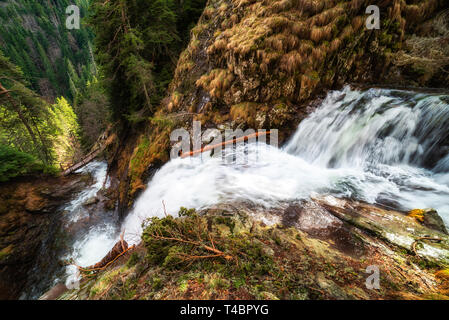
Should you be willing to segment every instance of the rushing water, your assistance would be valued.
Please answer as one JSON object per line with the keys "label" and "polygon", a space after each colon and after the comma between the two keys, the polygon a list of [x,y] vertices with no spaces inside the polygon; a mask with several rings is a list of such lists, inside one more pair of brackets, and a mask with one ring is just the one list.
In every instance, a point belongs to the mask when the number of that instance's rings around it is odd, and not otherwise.
{"label": "rushing water", "polygon": [[68,285],[73,284],[79,277],[76,266],[69,264],[73,262],[82,266],[88,266],[94,264],[103,258],[106,253],[112,248],[116,241],[120,229],[117,216],[113,211],[96,210],[95,203],[88,206],[87,202],[98,196],[101,189],[108,186],[106,179],[107,167],[106,162],[92,162],[76,172],[91,175],[93,180],[92,184],[80,192],[74,199],[63,206],[60,210],[61,214],[56,216],[53,228],[52,233],[41,248],[41,253],[35,266],[29,275],[29,285],[22,295],[21,299],[37,299],[48,289],[62,281]]}
{"label": "rushing water", "polygon": [[277,149],[262,145],[253,144],[246,147],[247,161],[243,164],[227,164],[218,157],[203,156],[194,158],[172,160],[157,172],[127,218],[123,226],[129,241],[138,243],[142,221],[147,217],[164,215],[161,202],[165,202],[167,212],[175,214],[181,206],[202,209],[217,203],[248,201],[262,207],[274,207],[286,201],[297,201],[308,198],[314,192],[332,194],[390,206],[399,210],[434,207],[449,225],[449,96],[383,89],[371,89],[363,92],[346,88],[341,91],[330,92],[319,108],[300,124],[295,134],[283,148]]}
{"label": "rushing water", "polygon": [[[105,255],[114,245],[118,236],[118,216],[112,212],[94,211],[95,217],[91,217],[92,213],[87,210],[84,205],[89,199],[96,196],[99,191],[103,186],[108,187],[107,178],[107,164],[104,162],[92,162],[78,172],[91,173],[94,179],[94,184],[79,194],[77,198],[70,202],[65,208],[67,212],[64,223],[66,228],[77,224],[81,220],[86,220],[82,227],[77,233],[76,231],[72,241],[71,249],[64,253],[62,257],[63,261],[73,261],[76,265],[85,267],[96,263],[102,259]],[[79,277],[76,266],[72,264],[67,266],[65,272],[67,285],[72,285]]]}
{"label": "rushing water", "polygon": [[[434,207],[449,226],[449,96],[383,89],[372,89],[361,92],[347,87],[340,91],[330,92],[319,108],[301,122],[292,138],[283,148],[279,149],[262,144],[251,144],[234,151],[237,157],[244,157],[245,161],[229,162],[218,156],[212,157],[208,155],[183,159],[178,158],[167,163],[156,173],[121,226],[129,243],[139,243],[142,222],[149,217],[164,215],[162,200],[168,213],[176,214],[180,207],[203,209],[218,203],[228,203],[245,201],[262,208],[276,207],[286,202],[294,202],[309,198],[312,193],[326,193],[385,205],[400,210]],[[103,213],[96,223],[90,223],[74,237],[70,250],[64,252],[63,259],[73,259],[78,265],[87,266],[99,261],[112,247],[118,239],[117,221],[113,213]],[[89,165],[83,171],[93,173],[96,182],[66,206],[65,227],[71,226],[90,216],[82,204],[100,190],[106,178],[106,164],[97,162]],[[75,266],[65,267],[65,274],[61,276],[68,284],[77,277]]]}

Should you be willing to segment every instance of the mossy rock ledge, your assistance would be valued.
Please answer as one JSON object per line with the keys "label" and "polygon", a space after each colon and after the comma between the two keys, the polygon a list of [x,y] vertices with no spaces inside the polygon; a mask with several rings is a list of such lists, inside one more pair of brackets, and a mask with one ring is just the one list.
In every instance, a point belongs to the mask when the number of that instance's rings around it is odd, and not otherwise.
{"label": "mossy rock ledge", "polygon": [[[403,213],[384,209],[365,203],[316,195],[312,200],[288,204],[281,208],[267,210],[242,203],[222,204],[200,212],[182,208],[177,217],[154,218],[148,221],[144,230],[141,243],[132,251],[123,256],[105,270],[84,277],[79,289],[65,292],[59,299],[449,299],[449,277],[445,276],[449,263],[449,237],[444,233],[430,229]],[[378,288],[373,277],[377,270],[379,275]]]}

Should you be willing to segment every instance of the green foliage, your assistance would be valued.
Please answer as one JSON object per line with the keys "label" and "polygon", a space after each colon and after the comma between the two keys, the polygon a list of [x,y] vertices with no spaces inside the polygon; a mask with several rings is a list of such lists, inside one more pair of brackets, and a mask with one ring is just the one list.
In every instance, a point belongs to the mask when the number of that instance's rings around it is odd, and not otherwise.
{"label": "green foliage", "polygon": [[0,144],[0,182],[4,182],[9,180],[14,177],[42,172],[49,172],[53,169],[44,166],[41,162],[37,161],[34,157],[30,155],[16,150],[8,146]]}
{"label": "green foliage", "polygon": [[0,13],[0,30],[1,48],[6,56],[10,58],[14,64],[18,65],[23,71],[29,87],[40,94],[50,98],[54,98],[61,95],[72,101],[75,97],[76,91],[83,87],[92,77],[96,73],[96,69],[91,52],[91,43],[94,36],[92,32],[86,25],[82,24],[79,30],[70,30],[66,28],[65,23],[67,15],[65,11],[68,5],[75,4],[80,8],[80,13],[82,18],[86,15],[90,0],[51,0],[43,2],[31,0],[24,0],[20,1],[3,1]]}
{"label": "green foliage", "polygon": [[0,114],[0,144],[9,146],[23,153],[29,154],[47,165],[52,165],[57,162],[64,162],[74,155],[78,138],[78,125],[76,116],[65,98],[59,98],[54,105],[50,105],[34,92],[28,88],[22,71],[0,52]]}
{"label": "green foliage", "polygon": [[[168,270],[177,269],[187,266],[195,269],[219,272],[226,276],[265,275],[272,267],[273,263],[272,258],[265,253],[259,241],[255,241],[251,235],[241,234],[234,234],[235,221],[229,221],[224,217],[202,217],[193,209],[181,208],[178,213],[179,219],[168,216],[164,218],[151,218],[145,227],[142,239],[147,249],[147,260]],[[231,233],[225,236],[209,228],[213,225],[217,226],[222,224],[232,227]],[[209,249],[214,247],[220,251],[214,252]]]}
{"label": "green foliage", "polygon": [[157,105],[165,94],[166,89],[172,77],[178,55],[185,45],[188,34],[187,30],[198,18],[205,1],[157,0],[148,1],[144,0],[127,1],[119,0],[108,1],[94,0],[91,7],[93,13],[89,19],[96,36],[95,41],[97,60],[102,67],[106,78],[110,79],[109,88],[111,100],[112,118],[116,120],[133,121],[137,119],[143,119],[142,113],[148,115],[153,114]]}
{"label": "green foliage", "polygon": [[139,257],[138,253],[134,252],[133,252],[130,257],[126,264],[127,267],[130,268],[134,266],[139,261]]}
{"label": "green foliage", "polygon": [[93,78],[92,81],[89,81],[84,89],[78,93],[74,104],[74,108],[77,115],[81,131],[81,142],[84,149],[88,150],[93,146],[99,136],[106,130],[110,116],[110,105],[106,90],[104,88],[102,79]]}
{"label": "green foliage", "polygon": [[192,208],[193,209],[188,209],[184,207],[181,207],[178,213],[178,216],[181,217],[191,217],[195,215],[196,211],[196,210]]}

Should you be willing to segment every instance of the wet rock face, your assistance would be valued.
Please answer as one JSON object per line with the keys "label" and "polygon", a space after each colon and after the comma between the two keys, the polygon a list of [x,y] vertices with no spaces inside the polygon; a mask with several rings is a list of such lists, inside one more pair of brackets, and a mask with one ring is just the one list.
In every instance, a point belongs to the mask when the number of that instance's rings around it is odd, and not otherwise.
{"label": "wet rock face", "polygon": [[407,216],[411,217],[415,219],[421,224],[431,229],[442,233],[447,235],[448,233],[443,220],[438,214],[436,210],[432,208],[427,208],[425,209],[414,209],[408,212]]}
{"label": "wet rock face", "polygon": [[[283,103],[291,110],[325,90],[348,82],[369,83],[390,82],[386,75],[393,60],[398,64],[395,54],[408,36],[414,33],[416,27],[442,10],[444,1],[423,1],[416,5],[397,0],[368,2],[359,0],[345,1],[242,1],[210,0],[206,9],[193,31],[190,44],[180,57],[171,88],[172,93],[167,103],[170,111],[194,110],[198,113],[206,113],[247,102],[255,103],[250,109],[259,110],[267,106],[271,110],[275,110],[278,104]],[[365,27],[366,15],[365,10],[370,5],[379,6],[381,14],[381,30],[370,30]],[[210,108],[199,108],[204,92],[208,93]],[[273,113],[269,118],[272,126],[281,120],[285,115]],[[234,120],[248,123],[247,119],[240,118]],[[398,70],[399,78],[404,78]],[[423,33],[429,35],[427,28]]]}
{"label": "wet rock face", "polygon": [[382,241],[403,249],[428,262],[443,265],[449,264],[449,240],[446,235],[441,232],[430,228],[420,223],[414,218],[396,211],[383,209],[363,202],[338,199],[329,195],[327,196],[317,196],[312,199],[314,201],[336,217],[357,229],[365,233],[373,235]]}
{"label": "wet rock face", "polygon": [[[192,33],[191,41],[180,57],[166,97],[158,108],[158,117],[169,119],[176,127],[189,129],[192,120],[200,121],[204,127],[214,128],[229,122],[233,128],[252,128],[279,129],[279,142],[285,141],[307,113],[307,103],[321,96],[329,89],[335,89],[348,83],[434,86],[429,77],[417,82],[419,73],[432,74],[431,78],[444,87],[448,82],[447,71],[439,66],[447,65],[447,54],[438,54],[437,65],[416,66],[414,74],[409,77],[406,73],[417,57],[428,65],[433,51],[440,51],[438,44],[445,36],[436,34],[428,53],[420,57],[423,46],[416,41],[407,46],[403,45],[414,35],[417,26],[436,17],[445,7],[447,1],[437,0],[408,3],[400,0],[376,1],[350,0],[346,1],[324,0],[317,1],[295,0],[246,1],[238,0],[209,0],[206,9]],[[170,147],[169,132],[161,123],[147,123],[147,131],[140,133],[143,138],[137,141],[127,141],[124,147],[119,151],[117,176],[120,181],[120,202],[123,213],[144,185],[147,168],[167,161]],[[368,30],[365,26],[367,15],[365,11],[370,4],[379,6],[381,14],[381,30]],[[432,32],[427,28],[420,31],[420,37],[424,39]],[[148,153],[138,151],[140,142]],[[446,81],[437,81],[443,73]]]}
{"label": "wet rock face", "polygon": [[350,227],[334,216],[324,208],[313,202],[303,202],[303,205],[291,205],[285,209],[282,218],[282,223],[286,226],[292,226],[307,233],[311,236],[323,240],[331,242],[333,247],[350,256],[360,256],[364,251],[364,245],[351,231]]}
{"label": "wet rock face", "polygon": [[432,209],[426,211],[423,218],[423,225],[424,225],[429,228],[443,233],[447,235],[448,234],[449,234],[442,219],[438,214],[436,210]]}
{"label": "wet rock face", "polygon": [[51,232],[52,225],[57,217],[58,208],[66,201],[84,187],[88,181],[85,176],[74,176],[57,178],[51,177],[29,180],[23,179],[5,184],[0,184],[0,299],[17,299],[27,280],[27,275],[37,255],[42,244]]}

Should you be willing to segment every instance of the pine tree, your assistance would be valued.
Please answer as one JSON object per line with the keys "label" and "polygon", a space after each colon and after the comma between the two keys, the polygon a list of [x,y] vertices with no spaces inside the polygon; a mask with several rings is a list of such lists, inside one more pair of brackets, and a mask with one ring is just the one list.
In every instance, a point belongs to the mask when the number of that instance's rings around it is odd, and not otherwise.
{"label": "pine tree", "polygon": [[[0,144],[9,146],[20,151],[32,155],[43,162],[50,165],[54,163],[56,159],[61,160],[68,152],[72,152],[74,143],[76,143],[78,130],[76,117],[65,99],[60,98],[55,105],[51,106],[34,92],[27,87],[27,83],[21,70],[0,52],[0,115]],[[67,145],[68,140],[73,141]]]}

